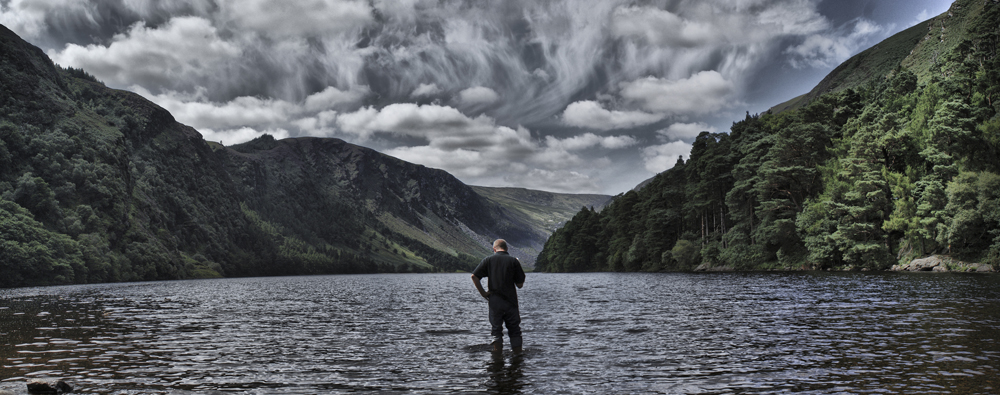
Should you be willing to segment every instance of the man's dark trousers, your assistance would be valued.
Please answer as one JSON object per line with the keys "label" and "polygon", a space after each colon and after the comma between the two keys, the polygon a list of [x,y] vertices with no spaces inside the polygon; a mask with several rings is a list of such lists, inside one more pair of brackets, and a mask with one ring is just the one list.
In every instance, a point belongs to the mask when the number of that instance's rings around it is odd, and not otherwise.
{"label": "man's dark trousers", "polygon": [[492,327],[491,334],[495,345],[502,344],[503,338],[503,332],[502,325],[506,325],[511,344],[512,349],[520,349],[522,346],[522,339],[520,325],[521,321],[518,306],[511,303],[498,294],[491,294],[488,301],[489,309],[489,320]]}

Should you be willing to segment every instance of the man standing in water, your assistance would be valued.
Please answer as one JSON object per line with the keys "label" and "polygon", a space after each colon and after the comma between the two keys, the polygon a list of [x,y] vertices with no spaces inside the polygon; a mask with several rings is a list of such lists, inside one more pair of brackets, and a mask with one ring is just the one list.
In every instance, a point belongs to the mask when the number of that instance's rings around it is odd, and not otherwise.
{"label": "man standing in water", "polygon": [[[518,353],[522,351],[522,341],[520,325],[520,319],[516,288],[522,288],[525,280],[525,274],[518,260],[509,255],[507,244],[504,239],[498,239],[493,244],[493,250],[495,254],[485,258],[481,262],[473,272],[472,279],[480,294],[488,300],[489,312],[489,318],[492,328],[491,334],[493,338],[492,345],[494,352],[502,351],[503,337],[502,325],[506,325],[511,344],[512,350]],[[482,278],[488,278],[488,291],[484,289],[481,283]]]}

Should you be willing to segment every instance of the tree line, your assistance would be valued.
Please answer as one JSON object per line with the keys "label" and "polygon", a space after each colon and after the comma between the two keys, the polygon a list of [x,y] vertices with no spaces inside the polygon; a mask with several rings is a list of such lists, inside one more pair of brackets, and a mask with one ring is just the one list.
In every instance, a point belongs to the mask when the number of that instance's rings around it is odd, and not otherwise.
{"label": "tree line", "polygon": [[1000,66],[997,7],[988,7],[988,13],[979,17],[968,39],[938,59],[933,75],[921,83],[913,72],[901,66],[884,79],[821,96],[800,110],[750,115],[733,124],[730,133],[701,133],[694,142],[690,158],[659,174],[640,190],[625,192],[600,212],[586,207],[550,237],[537,261],[537,271],[635,271],[694,270],[700,265],[750,269],[887,269],[895,263],[932,254],[947,254],[960,259],[1000,265]]}

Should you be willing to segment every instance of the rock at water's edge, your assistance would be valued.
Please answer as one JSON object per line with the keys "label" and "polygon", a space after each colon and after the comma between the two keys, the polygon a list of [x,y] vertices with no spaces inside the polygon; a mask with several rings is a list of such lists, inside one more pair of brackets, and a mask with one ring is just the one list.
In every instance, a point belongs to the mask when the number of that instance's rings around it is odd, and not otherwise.
{"label": "rock at water's edge", "polygon": [[713,266],[708,263],[703,263],[693,270],[696,272],[707,272],[705,271],[714,272],[723,272],[734,271],[733,267],[727,265],[721,266]]}
{"label": "rock at water's edge", "polygon": [[895,271],[920,271],[949,272],[949,265],[959,272],[974,272],[983,273],[996,272],[992,265],[980,263],[969,263],[952,260],[951,258],[935,255],[923,258],[916,259],[907,264],[897,265],[893,266],[890,270]]}
{"label": "rock at water's edge", "polygon": [[68,393],[73,392],[73,388],[64,381],[60,380],[54,385],[42,380],[35,379],[27,382],[27,389],[29,394],[49,394]]}

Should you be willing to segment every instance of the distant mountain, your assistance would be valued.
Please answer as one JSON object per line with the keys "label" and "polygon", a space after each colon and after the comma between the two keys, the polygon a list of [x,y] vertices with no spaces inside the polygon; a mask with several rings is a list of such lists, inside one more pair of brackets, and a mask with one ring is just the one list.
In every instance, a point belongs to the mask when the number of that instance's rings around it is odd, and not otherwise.
{"label": "distant mountain", "polygon": [[0,273],[0,286],[11,286],[210,277],[402,271],[443,271],[468,270],[489,252],[489,243],[502,236],[529,267],[554,225],[570,217],[585,205],[599,206],[610,197],[565,195],[536,191],[470,187],[444,171],[416,165],[336,139],[302,138],[275,140],[271,135],[230,147],[205,141],[197,131],[176,121],[170,113],[134,93],[108,88],[82,70],[61,68],[5,27],[0,26]]}
{"label": "distant mountain", "polygon": [[535,239],[538,243],[531,242],[514,246],[514,251],[523,251],[522,256],[528,257],[528,261],[521,260],[534,267],[535,258],[541,250],[547,237],[582,209],[591,209],[600,210],[611,201],[611,197],[606,195],[592,194],[556,194],[521,188],[495,188],[474,186],[473,189],[480,195],[510,210],[512,217],[517,219],[521,223],[529,224],[532,229],[538,229],[545,233],[545,239]]}
{"label": "distant mountain", "polygon": [[961,263],[976,262],[1000,270],[1000,2],[993,0],[956,0],[945,13],[887,39],[841,64],[806,95],[734,123],[730,133],[701,133],[694,141],[690,157],[615,199],[601,211],[583,210],[550,236],[537,260],[535,271],[836,270],[885,270],[930,255],[951,255],[949,270],[968,270],[983,266]]}

